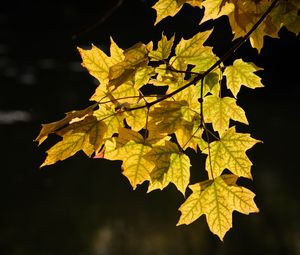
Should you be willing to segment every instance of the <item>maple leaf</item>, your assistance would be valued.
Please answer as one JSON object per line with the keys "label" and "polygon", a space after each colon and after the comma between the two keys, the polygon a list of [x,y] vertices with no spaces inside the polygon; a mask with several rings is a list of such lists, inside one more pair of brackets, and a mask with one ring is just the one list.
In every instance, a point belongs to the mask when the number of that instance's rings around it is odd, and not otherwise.
{"label": "maple leaf", "polygon": [[111,64],[111,61],[109,57],[100,49],[93,45],[91,46],[93,47],[89,50],[85,50],[83,49],[78,47],[78,50],[82,58],[83,62],[82,61],[82,66],[86,68],[92,76],[94,76],[101,83],[105,84],[108,82],[109,68]]}
{"label": "maple leaf", "polygon": [[187,155],[180,153],[177,145],[167,140],[163,146],[156,146],[151,149],[145,156],[148,161],[152,162],[155,167],[151,171],[150,175],[151,177],[151,181],[149,185],[148,192],[149,192],[155,189],[162,189],[166,187],[169,183],[173,183],[182,194],[185,195],[185,191],[187,186],[189,182],[190,174],[189,170],[190,166],[190,161]]}
{"label": "maple leaf", "polygon": [[111,36],[110,38],[110,43],[111,41],[110,50],[111,58],[111,62],[114,64],[118,63],[124,60],[125,57],[123,53],[124,52],[123,49],[120,48],[115,42]]}
{"label": "maple leaf", "polygon": [[254,213],[259,211],[254,201],[255,194],[249,190],[243,187],[237,186],[234,183],[230,185],[226,183],[226,180],[223,180],[221,176],[211,181],[206,181],[202,183],[197,183],[189,186],[193,192],[180,207],[181,216],[177,225],[186,224],[190,224],[204,214],[205,214],[209,228],[215,234],[222,240],[227,231],[232,227],[232,214],[234,210],[244,214]]}
{"label": "maple leaf", "polygon": [[87,116],[84,120],[73,123],[67,127],[57,132],[59,135],[63,136],[63,139],[57,143],[47,151],[48,156],[44,162],[40,167],[53,164],[60,160],[63,160],[74,155],[77,151],[83,150],[87,156],[91,156],[92,153],[99,150],[103,143],[103,137],[105,132],[107,128],[106,124],[102,121],[98,121],[94,116]]}
{"label": "maple leaf", "polygon": [[155,25],[163,19],[167,17],[168,16],[172,16],[176,15],[177,12],[180,11],[181,8],[185,1],[183,0],[177,1],[179,0],[160,0],[155,3],[152,8],[156,10],[156,20],[154,25]]}
{"label": "maple leaf", "polygon": [[163,133],[174,133],[181,126],[184,121],[183,117],[182,108],[185,108],[187,105],[186,101],[163,101],[159,103],[159,105],[149,112],[149,116],[151,116],[153,121],[156,123],[158,129]]}
{"label": "maple leaf", "polygon": [[209,155],[206,159],[206,169],[209,175],[210,180],[221,175],[224,169],[228,169],[234,174],[241,177],[252,178],[250,170],[252,164],[245,152],[260,141],[253,138],[248,134],[238,133],[235,131],[235,127],[231,127],[223,134],[219,140],[210,143],[210,149],[206,148],[202,152]]}
{"label": "maple leaf", "polygon": [[163,33],[161,39],[158,43],[158,46],[156,50],[152,50],[149,54],[150,57],[152,61],[158,61],[163,60],[168,58],[171,52],[174,41],[175,36],[172,36],[170,40],[168,40],[166,36]]}
{"label": "maple leaf", "polygon": [[138,43],[123,52],[124,56],[124,60],[113,65],[109,68],[109,75],[108,73],[109,82],[108,87],[112,86],[117,87],[121,85],[131,79],[133,79],[136,72],[139,67],[147,66],[148,62],[148,50],[147,45],[146,45],[142,43]]}
{"label": "maple leaf", "polygon": [[144,143],[144,140],[142,136],[136,132],[132,131],[128,129],[120,129],[120,136],[114,140],[114,142],[107,141],[106,143],[105,158],[112,160],[122,160],[122,165],[123,173],[128,179],[133,188],[136,189],[137,185],[141,184],[145,181],[150,180],[150,175],[149,171],[152,167],[152,164],[144,158],[145,154],[151,150],[150,146]]}
{"label": "maple leaf", "polygon": [[227,82],[227,88],[230,89],[234,96],[236,97],[242,85],[252,89],[263,87],[263,85],[261,82],[261,78],[255,74],[253,73],[260,70],[262,70],[263,69],[258,67],[253,64],[254,63],[245,62],[241,59],[238,59],[234,61],[233,65],[226,67],[224,72],[224,76],[226,76]]}
{"label": "maple leaf", "polygon": [[154,68],[149,66],[144,66],[137,68],[137,69],[135,73],[134,80],[134,85],[136,89],[140,89],[143,85],[147,84],[151,77],[151,76],[155,75]]}
{"label": "maple leaf", "polygon": [[176,139],[181,148],[184,150],[189,147],[193,149],[195,151],[197,151],[197,147],[198,143],[201,138],[203,130],[200,126],[200,120],[199,115],[195,115],[195,118],[190,122],[184,122],[181,127],[180,127],[175,131]]}
{"label": "maple leaf", "polygon": [[278,28],[277,31],[284,25],[288,30],[298,35],[300,31],[300,18],[298,14],[299,12],[300,6],[299,1],[295,0],[291,1],[280,1],[279,3],[274,9],[270,15],[272,21],[274,25]]}
{"label": "maple leaf", "polygon": [[[213,62],[214,64],[216,58],[212,51],[212,47],[206,46],[203,45],[210,35],[212,31],[213,30],[209,30],[207,31],[198,33],[191,38],[186,40],[185,39],[181,39],[179,43],[176,46],[175,50],[176,58],[179,58],[185,61],[186,63],[196,65],[203,67],[203,65],[204,61],[206,66],[209,62],[209,64]],[[207,65],[205,69],[211,67]]]}
{"label": "maple leaf", "polygon": [[221,136],[229,127],[229,123],[230,119],[241,122],[247,124],[248,122],[244,111],[241,107],[237,106],[235,98],[227,97],[222,98],[212,95],[204,97],[203,107],[205,123],[212,123],[214,130],[219,132]]}
{"label": "maple leaf", "polygon": [[202,5],[204,6],[205,10],[204,15],[202,19],[200,24],[205,22],[206,21],[211,19],[215,19],[221,17],[221,16],[230,14],[234,9],[234,4],[226,2],[224,4],[224,0],[205,0]]}
{"label": "maple leaf", "polygon": [[146,125],[147,116],[148,112],[146,108],[142,108],[142,109],[135,110],[134,112],[127,112],[126,121],[126,122],[133,130],[138,131],[145,127]]}
{"label": "maple leaf", "polygon": [[112,134],[118,133],[118,131],[119,127],[123,127],[124,125],[123,121],[125,117],[125,116],[121,111],[120,113],[115,111],[113,108],[109,108],[107,109],[104,107],[100,107],[98,110],[94,111],[93,116],[95,116],[99,121],[103,121],[106,124],[107,128],[104,134],[104,138],[110,138],[114,135]]}
{"label": "maple leaf", "polygon": [[157,2],[152,8],[156,10],[157,17],[154,25],[155,25],[161,21],[163,19],[169,16],[173,17],[175,15],[180,11],[184,3],[185,4],[186,3],[194,7],[202,7],[202,0],[158,0]]}
{"label": "maple leaf", "polygon": [[46,124],[42,124],[42,128],[39,134],[35,140],[36,141],[40,144],[47,139],[48,135],[65,126],[70,123],[73,119],[77,118],[81,118],[92,113],[93,109],[96,108],[97,104],[94,104],[82,110],[77,111],[73,111],[66,113],[66,116],[62,119],[61,120]]}

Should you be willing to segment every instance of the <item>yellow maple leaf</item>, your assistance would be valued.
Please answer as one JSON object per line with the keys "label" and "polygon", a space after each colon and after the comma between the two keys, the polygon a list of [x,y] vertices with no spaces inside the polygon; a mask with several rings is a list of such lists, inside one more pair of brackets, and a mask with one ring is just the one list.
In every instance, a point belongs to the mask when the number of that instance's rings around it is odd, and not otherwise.
{"label": "yellow maple leaf", "polygon": [[[203,66],[203,61],[211,63],[215,61],[215,56],[213,52],[212,51],[212,47],[206,46],[203,45],[210,35],[212,31],[213,30],[207,30],[209,31],[200,32],[195,35],[191,38],[186,40],[185,39],[181,39],[179,43],[176,46],[175,50],[176,58],[179,58],[183,60],[188,64],[200,65]],[[210,67],[211,66],[207,66],[206,69]]]}
{"label": "yellow maple leaf", "polygon": [[156,10],[156,20],[154,25],[155,25],[163,19],[167,17],[167,16],[171,16],[172,17],[177,14],[177,12],[181,10],[183,3],[184,5],[184,1],[172,0],[158,0],[152,8]]}
{"label": "yellow maple leaf", "polygon": [[205,123],[212,123],[213,129],[221,135],[229,128],[229,123],[230,119],[244,123],[244,124],[248,124],[247,118],[246,118],[244,110],[236,104],[236,100],[234,98],[228,97],[221,98],[213,95],[208,96],[204,97],[203,105],[204,119]]}
{"label": "yellow maple leaf", "polygon": [[203,18],[202,19],[200,24],[205,22],[206,21],[211,19],[215,19],[221,17],[221,16],[230,14],[234,9],[234,5],[231,3],[225,2],[224,4],[224,0],[206,0],[201,4],[203,5],[205,9]]}
{"label": "yellow maple leaf", "polygon": [[234,174],[240,177],[252,178],[250,172],[252,164],[245,152],[260,141],[253,138],[248,134],[238,133],[235,131],[235,127],[231,127],[224,133],[219,140],[210,143],[210,149],[206,148],[201,152],[207,154],[211,153],[206,159],[206,169],[209,175],[210,180],[217,177],[221,175],[224,169],[228,169]]}
{"label": "yellow maple leaf", "polygon": [[255,194],[246,188],[226,183],[226,180],[223,180],[222,177],[218,177],[212,181],[206,181],[203,183],[194,184],[189,186],[192,190],[192,194],[187,199],[180,207],[181,216],[177,225],[186,224],[190,224],[201,216],[206,215],[207,222],[210,230],[222,240],[227,231],[232,227],[232,214],[234,210],[244,214],[254,213],[259,211],[254,201]]}
{"label": "yellow maple leaf", "polygon": [[104,107],[100,107],[98,110],[94,111],[93,116],[95,116],[99,121],[103,121],[106,125],[107,127],[106,131],[104,134],[104,138],[110,138],[114,135],[112,134],[118,133],[118,131],[119,127],[123,127],[124,125],[123,121],[125,117],[126,116],[122,113],[119,113],[114,110],[113,108],[109,108],[107,109]]}
{"label": "yellow maple leaf", "polygon": [[60,129],[70,123],[73,119],[77,118],[81,118],[87,115],[93,114],[92,113],[93,109],[96,108],[97,104],[94,104],[82,110],[77,111],[73,111],[66,113],[66,116],[62,119],[58,121],[52,122],[53,123],[42,124],[42,128],[39,134],[35,140],[36,141],[40,144],[47,139],[48,135]]}
{"label": "yellow maple leaf", "polygon": [[85,50],[81,48],[78,47],[78,50],[82,58],[83,62],[82,61],[82,66],[86,68],[92,76],[94,76],[101,84],[105,84],[108,82],[109,68],[112,64],[110,57],[105,54],[102,50],[93,45],[92,44],[92,48],[89,50]]}
{"label": "yellow maple leaf", "polygon": [[150,56],[152,61],[159,61],[164,60],[168,58],[171,52],[174,41],[175,36],[172,36],[170,40],[168,40],[166,36],[163,33],[161,39],[158,43],[157,49],[155,50],[150,51],[149,56]]}
{"label": "yellow maple leaf", "polygon": [[129,139],[138,139],[137,141],[131,140],[126,142],[126,137],[121,138],[122,140],[117,147],[118,141],[118,137],[113,144],[108,140],[106,144],[105,157],[106,159],[115,160],[123,160],[122,165],[123,173],[128,179],[134,189],[136,189],[137,185],[150,180],[150,175],[149,171],[152,167],[152,164],[144,158],[145,154],[151,150],[150,146],[140,142],[140,137],[144,141],[142,137],[134,136],[130,132],[130,137],[127,137]]}
{"label": "yellow maple leaf", "polygon": [[73,123],[58,132],[59,135],[63,137],[63,139],[57,143],[47,151],[47,156],[45,161],[41,166],[51,165],[58,161],[63,160],[74,155],[77,152],[81,150],[85,152],[85,154],[89,156],[95,151],[97,152],[103,144],[103,138],[107,128],[106,124],[102,121],[98,121],[95,117],[91,116],[87,116],[84,120]]}
{"label": "yellow maple leaf", "polygon": [[227,84],[227,88],[230,89],[234,96],[236,97],[242,85],[252,89],[263,87],[263,85],[261,82],[261,78],[255,74],[253,73],[260,70],[262,70],[263,69],[258,67],[253,64],[254,63],[245,62],[241,59],[238,59],[234,61],[233,65],[226,67],[224,72],[224,76],[226,76]]}
{"label": "yellow maple leaf", "polygon": [[178,147],[173,142],[166,141],[164,146],[156,146],[151,149],[145,156],[147,160],[153,163],[154,167],[151,171],[150,175],[151,177],[151,181],[149,185],[148,192],[157,189],[162,189],[166,187],[169,183],[173,183],[180,192],[184,195],[189,182],[190,174],[190,161],[188,156],[184,154],[180,153]]}
{"label": "yellow maple leaf", "polygon": [[187,105],[186,101],[163,101],[158,104],[159,105],[149,112],[149,117],[150,115],[152,122],[153,120],[156,124],[158,129],[163,133],[172,133],[176,131],[182,124],[185,120],[183,118],[182,108],[185,108]]}

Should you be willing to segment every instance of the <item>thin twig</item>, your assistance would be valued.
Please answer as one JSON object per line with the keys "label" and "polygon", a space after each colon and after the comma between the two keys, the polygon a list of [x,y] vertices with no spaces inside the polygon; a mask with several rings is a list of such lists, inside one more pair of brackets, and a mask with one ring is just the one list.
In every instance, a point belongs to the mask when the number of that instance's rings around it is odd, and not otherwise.
{"label": "thin twig", "polygon": [[150,107],[164,100],[173,96],[182,91],[190,86],[195,84],[205,77],[207,75],[210,73],[223,62],[226,60],[238,49],[248,40],[251,35],[264,20],[272,10],[275,6],[279,0],[274,0],[272,3],[260,18],[253,26],[243,38],[231,48],[217,61],[209,68],[204,72],[199,74],[196,76],[189,82],[183,86],[175,90],[169,94],[163,96],[163,97],[159,98],[156,100],[141,106],[139,106],[127,109],[127,111],[133,111],[139,109],[145,108],[146,107]]}

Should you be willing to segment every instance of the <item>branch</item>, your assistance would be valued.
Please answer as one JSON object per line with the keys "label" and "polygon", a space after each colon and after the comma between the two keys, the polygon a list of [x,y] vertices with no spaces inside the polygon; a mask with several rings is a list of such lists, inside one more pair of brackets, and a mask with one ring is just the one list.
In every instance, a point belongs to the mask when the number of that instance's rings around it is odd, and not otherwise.
{"label": "branch", "polygon": [[195,84],[202,79],[204,79],[204,77],[210,73],[223,62],[226,60],[238,49],[248,40],[251,35],[259,26],[269,14],[273,9],[275,6],[279,1],[280,0],[274,0],[272,3],[260,18],[253,26],[243,38],[231,48],[217,61],[209,68],[206,71],[202,73],[197,74],[192,80],[183,86],[164,96],[156,100],[141,106],[139,106],[127,109],[127,111],[133,111],[138,109],[147,108],[175,95],[185,89],[194,84]]}

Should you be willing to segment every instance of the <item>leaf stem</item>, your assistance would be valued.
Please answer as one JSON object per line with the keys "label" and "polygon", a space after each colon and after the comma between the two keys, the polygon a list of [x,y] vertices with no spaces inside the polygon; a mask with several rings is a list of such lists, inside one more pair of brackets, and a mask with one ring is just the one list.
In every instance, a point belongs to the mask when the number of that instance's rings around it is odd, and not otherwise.
{"label": "leaf stem", "polygon": [[215,179],[214,176],[213,171],[211,158],[211,154],[210,141],[208,131],[209,131],[206,126],[205,124],[204,127],[204,128],[206,136],[207,141],[208,157],[210,170],[210,174],[213,180]]}

